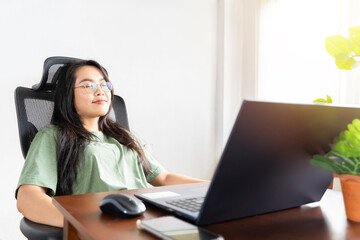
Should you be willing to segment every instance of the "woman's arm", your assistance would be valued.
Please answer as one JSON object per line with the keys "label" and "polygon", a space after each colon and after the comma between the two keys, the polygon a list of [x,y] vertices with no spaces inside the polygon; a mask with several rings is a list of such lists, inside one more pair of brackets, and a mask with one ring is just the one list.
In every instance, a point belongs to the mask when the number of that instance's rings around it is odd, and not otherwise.
{"label": "woman's arm", "polygon": [[30,220],[35,222],[54,226],[59,227],[63,227],[63,216],[60,212],[52,203],[52,198],[46,194],[46,188],[34,185],[21,185],[18,191],[17,198],[17,205],[18,211],[22,213],[24,217]]}
{"label": "woman's arm", "polygon": [[196,183],[205,182],[209,182],[204,180],[189,177],[182,175],[171,173],[170,173],[166,171],[162,171],[155,179],[150,182],[149,183],[154,186],[172,185],[179,184]]}

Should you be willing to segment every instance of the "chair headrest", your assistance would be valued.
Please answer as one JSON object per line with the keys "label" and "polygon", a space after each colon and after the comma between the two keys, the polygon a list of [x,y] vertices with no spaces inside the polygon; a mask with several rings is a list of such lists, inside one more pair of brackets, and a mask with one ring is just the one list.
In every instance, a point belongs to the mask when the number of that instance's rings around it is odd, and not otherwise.
{"label": "chair headrest", "polygon": [[52,81],[54,77],[58,73],[59,73],[61,68],[65,65],[69,63],[77,61],[82,60],[77,58],[58,56],[53,56],[55,57],[50,57],[45,60],[43,68],[43,72],[42,77],[40,83],[36,84],[32,86],[32,89],[36,91],[45,90],[53,90],[55,87],[53,83],[52,85]]}

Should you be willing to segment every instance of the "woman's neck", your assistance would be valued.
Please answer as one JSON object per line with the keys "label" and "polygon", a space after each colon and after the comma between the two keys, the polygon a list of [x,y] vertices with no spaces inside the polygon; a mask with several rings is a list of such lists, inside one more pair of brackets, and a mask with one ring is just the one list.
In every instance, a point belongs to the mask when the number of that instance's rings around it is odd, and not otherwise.
{"label": "woman's neck", "polygon": [[99,126],[98,127],[99,118],[93,118],[89,119],[82,119],[83,125],[86,130],[90,132],[96,132],[100,131]]}

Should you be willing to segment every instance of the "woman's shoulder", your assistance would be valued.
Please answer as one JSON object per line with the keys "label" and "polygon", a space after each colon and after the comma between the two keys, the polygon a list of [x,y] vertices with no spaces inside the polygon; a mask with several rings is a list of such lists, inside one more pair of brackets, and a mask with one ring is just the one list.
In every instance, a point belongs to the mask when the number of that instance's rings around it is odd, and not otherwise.
{"label": "woman's shoulder", "polygon": [[49,125],[45,127],[38,131],[39,132],[35,135],[38,137],[55,137],[56,139],[57,135],[57,127],[54,125]]}
{"label": "woman's shoulder", "polygon": [[51,155],[56,152],[55,148],[57,140],[57,131],[55,126],[50,125],[43,128],[39,130],[32,141],[26,158],[26,162],[28,159],[41,158],[37,155],[46,156],[47,159],[48,158],[50,154]]}

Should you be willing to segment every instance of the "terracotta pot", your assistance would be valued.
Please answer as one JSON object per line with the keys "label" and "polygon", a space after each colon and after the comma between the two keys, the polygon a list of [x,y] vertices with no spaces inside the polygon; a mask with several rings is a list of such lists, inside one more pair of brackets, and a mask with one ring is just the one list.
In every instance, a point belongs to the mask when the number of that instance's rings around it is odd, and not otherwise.
{"label": "terracotta pot", "polygon": [[358,175],[344,174],[338,175],[340,174],[334,174],[334,176],[339,178],[340,179],[343,196],[344,200],[345,208],[347,216],[348,219],[356,222],[360,222],[360,176]]}

